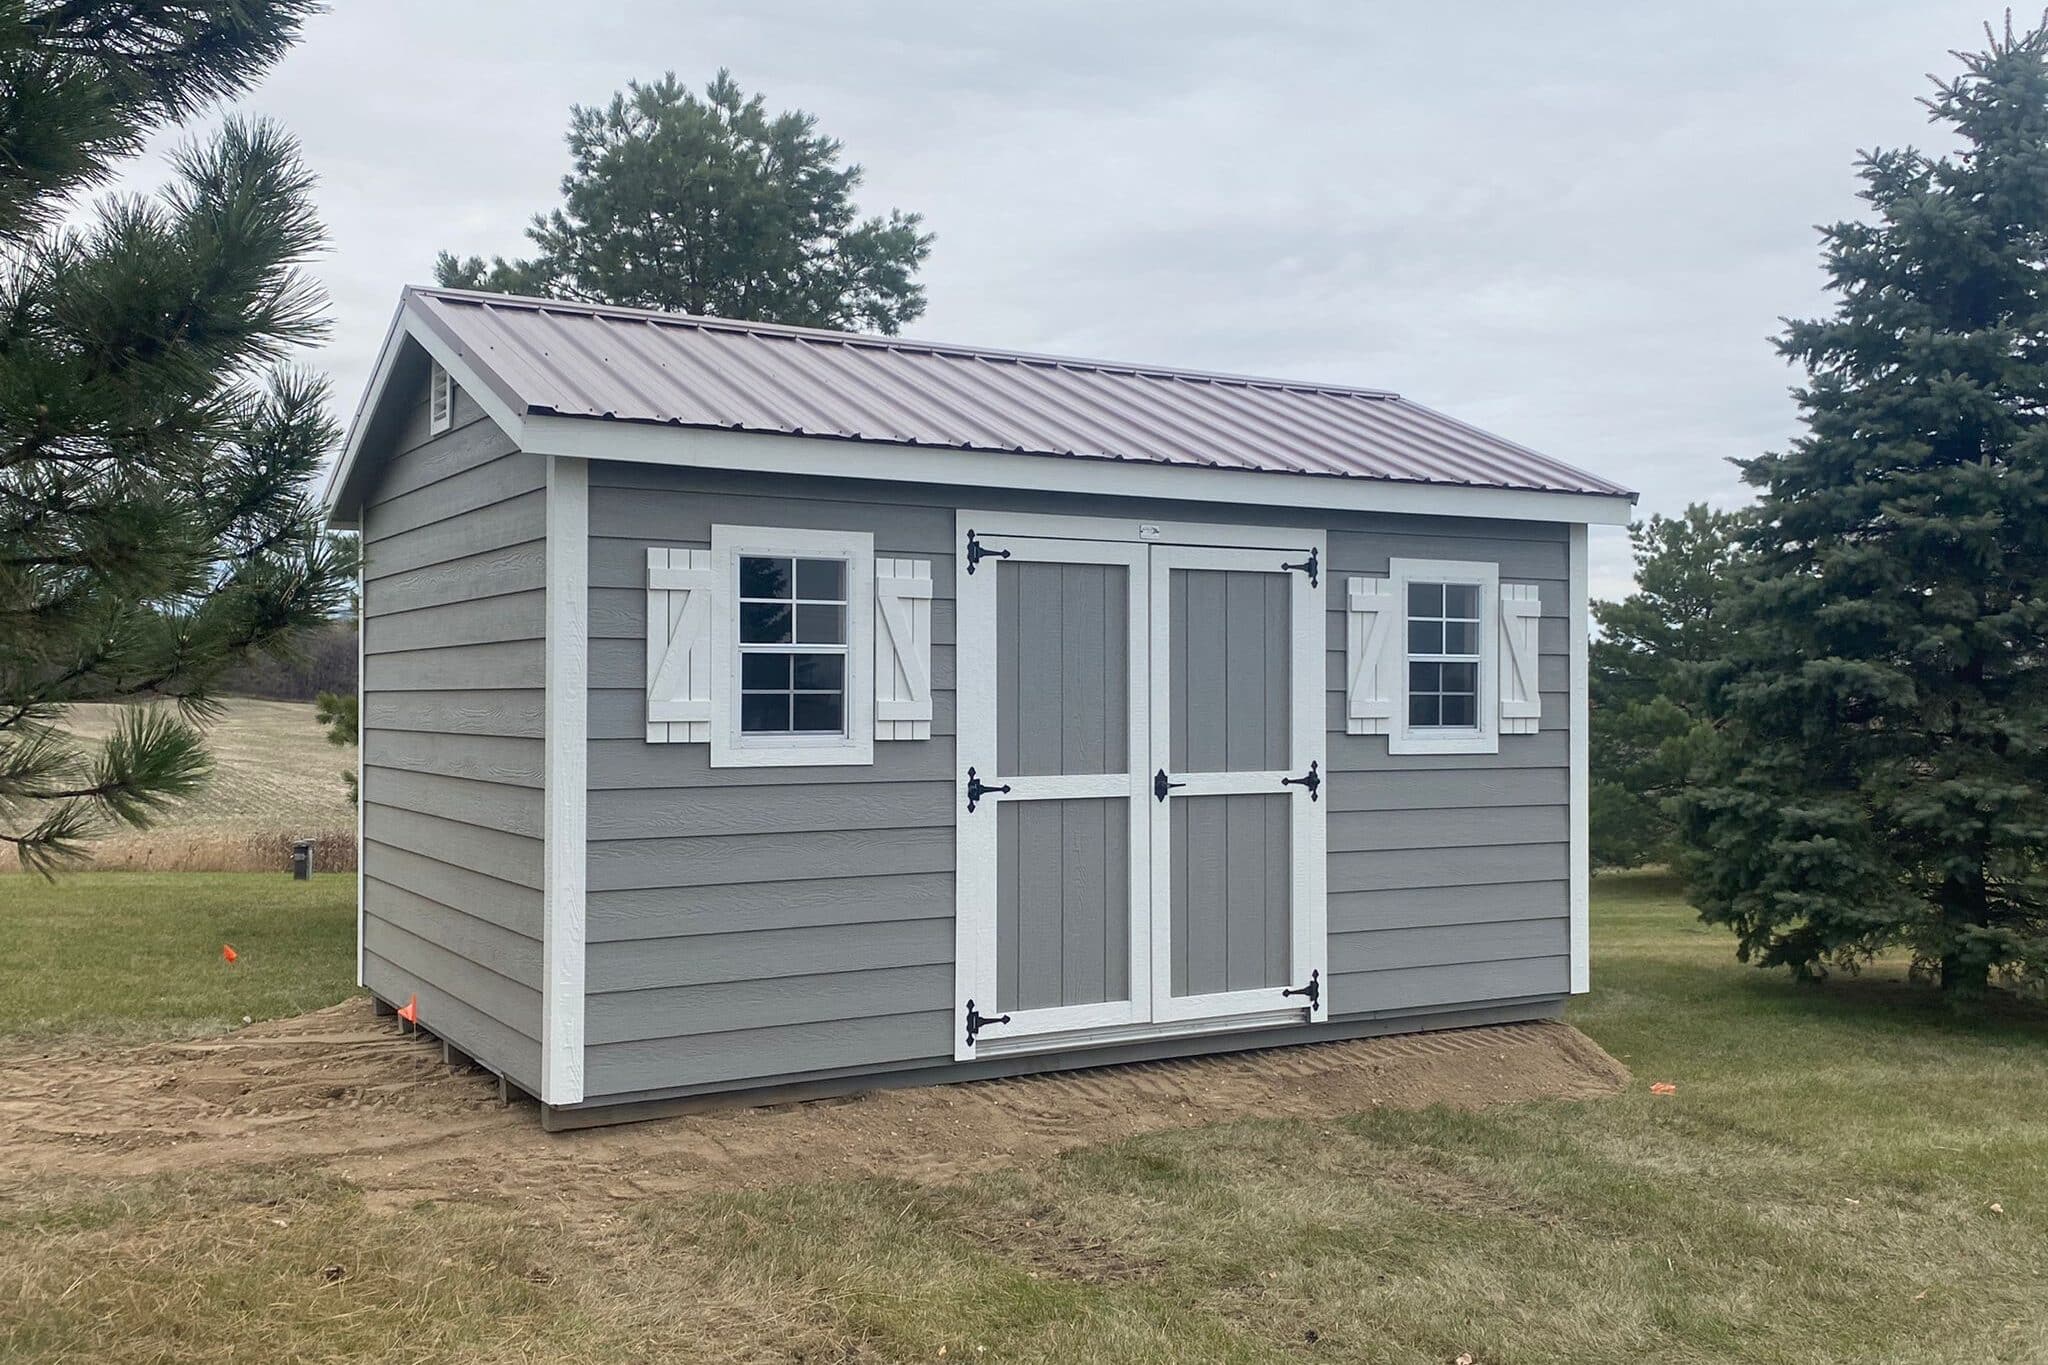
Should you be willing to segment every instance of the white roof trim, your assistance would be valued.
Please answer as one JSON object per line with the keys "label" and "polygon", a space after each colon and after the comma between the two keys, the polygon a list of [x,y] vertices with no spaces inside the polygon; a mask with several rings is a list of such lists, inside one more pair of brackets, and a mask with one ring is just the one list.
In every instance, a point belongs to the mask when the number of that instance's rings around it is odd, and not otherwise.
{"label": "white roof trim", "polygon": [[1625,496],[1211,468],[1036,454],[976,451],[516,412],[468,360],[415,314],[409,298],[400,305],[341,457],[330,476],[324,500],[331,523],[353,525],[355,509],[336,506],[361,454],[361,444],[406,338],[422,346],[523,450],[544,455],[688,467],[1275,507],[1317,508],[1598,525],[1627,525],[1634,516],[1634,500]]}

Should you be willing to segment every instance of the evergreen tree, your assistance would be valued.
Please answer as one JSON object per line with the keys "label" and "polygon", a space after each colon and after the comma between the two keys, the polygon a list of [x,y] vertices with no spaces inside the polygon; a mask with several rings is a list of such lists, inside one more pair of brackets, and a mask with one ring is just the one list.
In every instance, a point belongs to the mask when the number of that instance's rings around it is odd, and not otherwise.
{"label": "evergreen tree", "polygon": [[2048,407],[2048,30],[2014,36],[2010,22],[1924,103],[1961,149],[1940,157],[1908,149],[1868,152],[1860,165],[1872,221],[1839,223],[1822,231],[1834,314],[1788,324],[1779,349],[1808,373],[1798,396],[1806,429],[1790,450],[1743,465],[1761,497],[1729,623],[1730,651],[1708,676],[1703,696],[1719,731],[1679,803],[1691,895],[1707,919],[1734,927],[1743,957],[1808,975],[1900,945],[1956,999],[1982,994],[1993,976],[2039,979],[2048,965]]}
{"label": "evergreen tree", "polygon": [[797,325],[894,333],[924,310],[924,292],[913,279],[933,241],[916,213],[857,219],[851,196],[862,180],[861,166],[840,164],[841,143],[817,133],[815,117],[798,109],[770,117],[760,96],[747,97],[723,69],[700,100],[681,86],[672,72],[648,86],[633,82],[604,108],[574,107],[567,139],[574,167],[561,183],[564,206],[534,219],[527,231],[539,254],[516,262],[440,254],[435,272],[441,284]]}
{"label": "evergreen tree", "polygon": [[1701,717],[1696,677],[1701,666],[1724,655],[1728,641],[1723,608],[1742,516],[1694,504],[1680,517],[1654,516],[1630,527],[1638,588],[1625,599],[1593,603],[1592,612],[1600,630],[1590,649],[1591,843],[1596,865],[1630,867],[1672,860],[1675,826],[1664,805],[1682,789],[1691,762],[1692,734]]}
{"label": "evergreen tree", "polygon": [[[98,182],[150,132],[250,83],[292,43],[313,0],[193,0],[106,5],[0,0],[0,391],[0,835],[27,865],[48,871],[112,821],[139,825],[202,781],[210,766],[195,722],[207,716],[209,683],[249,650],[286,648],[292,630],[323,618],[346,600],[350,558],[324,539],[306,488],[334,440],[321,382],[283,363],[292,348],[320,335],[322,301],[299,269],[321,238],[310,204],[311,180],[291,139],[269,124],[234,122],[176,155],[174,183],[158,197],[106,199],[76,227],[55,227],[73,194]],[[175,704],[132,709],[100,751],[84,748],[59,727],[67,704],[135,698]]]}

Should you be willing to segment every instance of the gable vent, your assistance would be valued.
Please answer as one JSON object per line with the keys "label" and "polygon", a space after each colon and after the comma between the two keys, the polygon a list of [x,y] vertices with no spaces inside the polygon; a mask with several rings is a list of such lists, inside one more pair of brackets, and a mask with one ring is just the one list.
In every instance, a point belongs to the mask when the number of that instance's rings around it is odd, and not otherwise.
{"label": "gable vent", "polygon": [[430,436],[447,432],[451,426],[455,387],[449,373],[436,361],[431,367],[430,390]]}

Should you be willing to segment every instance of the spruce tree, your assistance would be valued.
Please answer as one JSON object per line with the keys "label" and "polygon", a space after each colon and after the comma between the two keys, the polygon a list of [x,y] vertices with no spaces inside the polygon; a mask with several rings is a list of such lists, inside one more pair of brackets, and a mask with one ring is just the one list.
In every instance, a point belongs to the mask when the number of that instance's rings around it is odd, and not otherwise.
{"label": "spruce tree", "polygon": [[747,97],[724,69],[699,99],[669,74],[650,84],[631,83],[603,108],[575,106],[567,139],[574,165],[561,184],[563,207],[535,217],[527,232],[539,254],[518,262],[441,254],[435,271],[441,284],[806,326],[894,333],[923,312],[925,294],[914,278],[933,241],[915,213],[858,219],[852,199],[863,168],[840,163],[841,143],[817,132],[815,117],[798,109],[770,116],[760,95]]}
{"label": "spruce tree", "polygon": [[1836,307],[1828,317],[1788,323],[1778,347],[1807,372],[1798,394],[1805,430],[1787,451],[1743,464],[1761,497],[1730,612],[1730,650],[1705,679],[1717,739],[1679,803],[1690,892],[1706,919],[1734,927],[1743,957],[1810,975],[1900,946],[1955,999],[1981,995],[1994,977],[2039,980],[2048,968],[2048,298],[2048,30],[2015,35],[2009,21],[1980,54],[1955,54],[1962,72],[1923,101],[1956,150],[1941,156],[1909,149],[1870,151],[1859,162],[1869,217],[1823,229],[1825,264]]}
{"label": "spruce tree", "polygon": [[1629,527],[1636,568],[1636,590],[1623,599],[1593,603],[1592,612],[1600,633],[1590,647],[1591,853],[1596,866],[1631,867],[1672,859],[1675,828],[1665,804],[1684,786],[1701,709],[1697,683],[1700,666],[1722,657],[1728,646],[1724,601],[1743,515],[1693,504],[1679,517],[1657,515]]}
{"label": "spruce tree", "polygon": [[[66,226],[63,216],[150,133],[246,86],[291,45],[314,0],[199,0],[111,5],[0,0],[0,835],[29,867],[50,870],[115,821],[138,826],[203,780],[209,767],[200,730],[219,673],[254,650],[287,648],[293,631],[325,617],[346,601],[351,557],[324,537],[308,485],[334,443],[323,383],[287,363],[292,349],[321,335],[323,302],[301,270],[321,239],[310,201],[312,181],[291,138],[266,123],[232,121],[176,155],[173,182],[157,197],[106,198]],[[104,748],[86,748],[61,728],[65,707],[84,701],[166,701],[129,710]]]}

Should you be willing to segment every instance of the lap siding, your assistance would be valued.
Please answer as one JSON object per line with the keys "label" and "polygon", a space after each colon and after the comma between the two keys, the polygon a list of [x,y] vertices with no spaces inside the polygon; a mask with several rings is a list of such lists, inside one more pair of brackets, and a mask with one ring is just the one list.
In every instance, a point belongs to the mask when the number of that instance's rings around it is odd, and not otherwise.
{"label": "lap siding", "polygon": [[529,1090],[539,1089],[542,956],[543,671],[545,656],[545,462],[522,452],[462,394],[451,431],[429,439],[422,398],[365,505],[363,765],[364,977],[373,992],[396,1003],[418,995],[421,1025]]}
{"label": "lap siding", "polygon": [[[1163,503],[1117,509],[1066,496],[812,480],[598,463],[591,472],[589,822],[587,1102],[617,1096],[891,1067],[949,1066],[959,1002],[951,998],[955,781],[954,511],[961,506],[1199,521],[1230,520],[1235,509]],[[1329,529],[1328,753],[1330,980],[1340,1020],[1560,997],[1567,991],[1568,742],[1568,535],[1565,527],[1387,515],[1236,512],[1242,519]],[[876,555],[932,561],[934,738],[877,744],[871,767],[710,769],[707,746],[644,742],[646,549],[708,548],[714,523],[873,532]],[[1385,738],[1343,734],[1343,577],[1384,574],[1395,556],[1496,561],[1504,581],[1539,585],[1540,734],[1504,737],[1498,755],[1388,756]]]}

